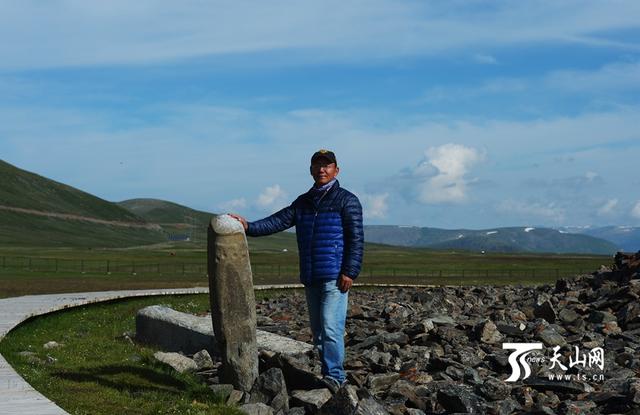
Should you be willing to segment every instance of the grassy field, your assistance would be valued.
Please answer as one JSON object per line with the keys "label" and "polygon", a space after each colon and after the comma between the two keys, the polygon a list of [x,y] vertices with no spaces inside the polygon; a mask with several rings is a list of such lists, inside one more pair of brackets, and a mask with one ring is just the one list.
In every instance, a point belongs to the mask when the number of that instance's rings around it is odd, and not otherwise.
{"label": "grassy field", "polygon": [[[239,414],[236,409],[226,407],[192,376],[177,374],[152,360],[153,349],[121,340],[122,333],[134,330],[134,314],[140,307],[161,302],[186,312],[202,312],[208,308],[208,298],[204,295],[137,299],[83,307],[34,319],[12,331],[0,345],[0,353],[37,389],[70,412],[76,414],[130,413],[135,414]],[[174,243],[123,249],[35,248],[0,248],[0,297],[45,293],[131,289],[206,286],[206,249],[199,243]],[[363,270],[358,283],[409,283],[442,285],[473,284],[530,284],[553,283],[558,277],[593,271],[612,262],[611,257],[582,255],[488,254],[437,251],[367,244]],[[297,255],[289,237],[285,235],[281,245],[257,245],[250,240],[252,266],[255,284],[297,282]],[[65,344],[62,348],[45,351],[41,346],[52,339]],[[30,357],[19,355],[24,351],[36,353]],[[11,262],[21,257],[21,266]],[[106,273],[107,262],[112,272]]]}
{"label": "grassy field", "polygon": [[[202,244],[175,243],[123,249],[37,248],[0,247],[0,297],[42,293],[92,291],[100,290],[187,287],[207,285],[206,270],[206,251]],[[558,278],[596,270],[602,265],[611,265],[612,259],[606,256],[533,254],[484,254],[464,252],[447,252],[413,248],[403,248],[372,244],[367,245],[362,273],[357,282],[368,283],[457,284],[529,284],[552,283]],[[286,283],[298,282],[297,254],[286,235],[280,245],[256,245],[257,239],[249,238],[255,284]]]}
{"label": "grassy field", "polygon": [[[10,332],[0,344],[0,352],[16,370],[36,389],[67,411],[73,414],[193,414],[240,415],[240,410],[222,405],[219,399],[194,375],[180,374],[157,362],[153,357],[154,349],[123,339],[124,332],[135,332],[135,314],[139,309],[152,304],[166,304],[177,310],[192,313],[200,313],[209,309],[208,295],[190,295],[188,296],[152,297],[85,306],[34,318]],[[52,340],[64,345],[59,348],[45,350],[42,345]]]}

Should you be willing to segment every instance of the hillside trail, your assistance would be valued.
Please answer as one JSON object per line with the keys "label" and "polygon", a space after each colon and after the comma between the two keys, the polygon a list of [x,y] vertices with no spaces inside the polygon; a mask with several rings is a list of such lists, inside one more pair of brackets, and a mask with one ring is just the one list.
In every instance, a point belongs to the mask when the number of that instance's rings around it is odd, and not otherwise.
{"label": "hillside trail", "polygon": [[154,230],[160,231],[162,226],[152,223],[131,222],[123,221],[116,221],[106,220],[73,214],[50,212],[36,210],[9,206],[4,205],[0,205],[0,210],[10,211],[20,213],[30,214],[39,216],[70,220],[76,220],[106,225]]}

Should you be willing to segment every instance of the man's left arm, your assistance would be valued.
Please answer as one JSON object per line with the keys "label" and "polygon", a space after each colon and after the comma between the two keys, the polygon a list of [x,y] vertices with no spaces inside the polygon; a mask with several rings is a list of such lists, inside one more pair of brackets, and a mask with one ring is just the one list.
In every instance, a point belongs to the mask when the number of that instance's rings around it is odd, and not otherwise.
{"label": "man's left arm", "polygon": [[355,195],[351,195],[346,201],[341,213],[344,238],[344,249],[341,270],[340,287],[342,291],[347,292],[353,282],[358,276],[361,270],[364,248],[363,218],[361,205],[358,199]]}

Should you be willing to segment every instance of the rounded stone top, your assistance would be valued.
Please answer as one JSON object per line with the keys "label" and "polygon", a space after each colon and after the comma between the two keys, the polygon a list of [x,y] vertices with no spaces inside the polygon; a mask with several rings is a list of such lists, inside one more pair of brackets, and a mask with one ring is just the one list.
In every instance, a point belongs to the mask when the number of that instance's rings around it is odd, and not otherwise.
{"label": "rounded stone top", "polygon": [[228,235],[238,233],[244,233],[244,228],[242,224],[236,219],[227,214],[223,214],[212,217],[211,223],[214,231],[219,235]]}

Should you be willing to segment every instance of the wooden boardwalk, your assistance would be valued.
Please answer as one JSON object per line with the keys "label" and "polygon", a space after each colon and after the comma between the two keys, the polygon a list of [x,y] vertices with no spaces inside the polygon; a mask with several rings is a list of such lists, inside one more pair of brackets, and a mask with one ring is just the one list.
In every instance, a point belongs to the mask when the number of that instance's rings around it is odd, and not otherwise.
{"label": "wooden boardwalk", "polygon": [[[0,299],[0,340],[11,330],[24,321],[32,317],[72,307],[93,303],[123,298],[158,295],[189,294],[207,293],[209,288],[190,288],[186,289],[164,289],[146,290],[112,291],[62,294],[36,295]],[[4,357],[0,354],[0,415],[59,415],[68,413],[38,392],[13,370]]]}

